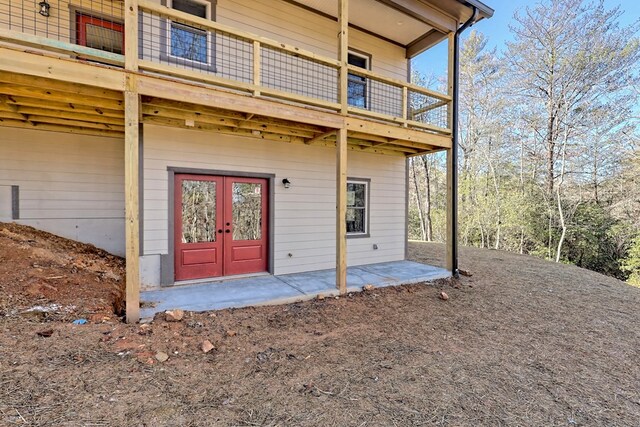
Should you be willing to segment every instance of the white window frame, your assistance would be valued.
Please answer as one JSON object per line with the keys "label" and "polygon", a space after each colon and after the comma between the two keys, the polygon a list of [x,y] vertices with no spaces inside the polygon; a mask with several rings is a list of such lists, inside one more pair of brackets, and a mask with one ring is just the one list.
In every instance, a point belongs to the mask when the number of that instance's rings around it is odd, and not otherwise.
{"label": "white window frame", "polygon": [[[349,104],[356,108],[369,109],[370,101],[369,90],[369,86],[368,81],[366,77],[364,77],[364,83],[363,81],[364,91],[364,107]],[[348,55],[352,55],[365,60],[365,67],[362,68],[370,71],[371,63],[371,56],[366,54],[349,49],[348,51]],[[362,77],[360,76],[354,75],[357,77]]]}
{"label": "white window frame", "polygon": [[[347,237],[370,237],[369,223],[370,221],[370,179],[358,178],[347,178],[347,184],[357,184],[365,186],[364,196],[365,198],[363,210],[364,210],[364,232],[346,232]],[[347,204],[346,211],[349,207]]]}
{"label": "white window frame", "polygon": [[[204,31],[206,35],[206,51],[207,61],[203,62],[178,56],[172,54],[172,45],[171,47],[172,40],[171,35],[173,20],[168,19],[166,30],[167,32],[166,36],[167,56],[176,60],[195,64],[199,66],[213,66],[212,57],[212,49],[211,32],[208,30],[201,30],[197,28],[194,28],[195,31]],[[206,9],[206,19],[211,21],[212,14],[212,10],[211,12],[212,5],[211,1],[205,0],[185,0],[197,4],[204,5]],[[166,0],[167,7],[173,9],[173,0]],[[180,22],[175,23],[179,25],[186,25]]]}

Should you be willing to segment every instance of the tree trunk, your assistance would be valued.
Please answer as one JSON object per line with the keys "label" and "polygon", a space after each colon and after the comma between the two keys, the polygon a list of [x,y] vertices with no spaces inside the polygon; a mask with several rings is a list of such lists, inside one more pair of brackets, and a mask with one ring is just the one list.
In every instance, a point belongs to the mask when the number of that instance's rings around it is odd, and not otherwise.
{"label": "tree trunk", "polygon": [[562,207],[561,192],[562,187],[564,182],[565,168],[566,162],[566,147],[568,136],[568,129],[565,128],[564,137],[562,143],[561,168],[559,182],[556,188],[556,192],[558,208],[558,212],[561,226],[562,230],[560,238],[558,244],[556,252],[556,257],[555,261],[560,262],[562,246],[566,235],[567,228],[566,226],[564,212]]}
{"label": "tree trunk", "polygon": [[551,113],[548,119],[547,139],[546,143],[547,151],[547,191],[550,197],[553,193],[554,187],[554,177],[555,149],[554,126],[555,117]]}
{"label": "tree trunk", "polygon": [[426,240],[426,236],[424,218],[423,205],[421,199],[415,165],[415,159],[411,159],[410,161],[413,174],[413,179],[415,191],[419,217],[422,240]]}
{"label": "tree trunk", "polygon": [[425,173],[426,198],[425,203],[425,215],[426,241],[433,241],[433,227],[431,215],[432,206],[431,205],[431,185],[430,168],[427,161],[426,155],[422,156],[422,160]]}

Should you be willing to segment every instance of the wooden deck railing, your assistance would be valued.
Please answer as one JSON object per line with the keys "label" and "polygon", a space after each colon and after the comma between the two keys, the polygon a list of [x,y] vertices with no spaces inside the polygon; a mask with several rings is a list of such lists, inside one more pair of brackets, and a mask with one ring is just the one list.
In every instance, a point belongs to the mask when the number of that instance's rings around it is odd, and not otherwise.
{"label": "wooden deck railing", "polygon": [[[200,82],[260,96],[339,111],[342,105],[339,92],[341,61],[321,55],[157,4],[148,0],[138,0],[138,69],[143,72]],[[122,1],[102,0],[88,11],[84,1],[76,9],[71,0],[59,0],[56,4],[57,11],[53,22],[31,10],[25,12],[22,0],[0,0],[0,12],[6,12],[0,19],[0,41],[68,54],[80,59],[97,61],[117,66],[125,65],[124,46],[118,46],[115,40],[118,30],[125,34]],[[367,70],[349,65],[347,69],[350,78],[348,115],[361,116],[440,134],[450,134],[449,115],[451,100],[449,96],[403,81],[383,76]],[[100,28],[106,40],[93,40],[93,45],[87,42],[84,26],[86,22]],[[79,16],[100,16],[96,22]],[[132,42],[123,38],[122,44]]]}

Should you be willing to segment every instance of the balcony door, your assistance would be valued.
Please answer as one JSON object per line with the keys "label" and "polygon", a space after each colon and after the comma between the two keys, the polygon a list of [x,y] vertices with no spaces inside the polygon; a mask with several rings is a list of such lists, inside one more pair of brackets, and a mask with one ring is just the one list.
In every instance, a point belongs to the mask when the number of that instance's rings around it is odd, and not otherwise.
{"label": "balcony door", "polygon": [[185,280],[261,272],[266,271],[268,263],[267,238],[268,180],[260,178],[253,178],[181,174],[175,175],[174,200],[175,280]]}

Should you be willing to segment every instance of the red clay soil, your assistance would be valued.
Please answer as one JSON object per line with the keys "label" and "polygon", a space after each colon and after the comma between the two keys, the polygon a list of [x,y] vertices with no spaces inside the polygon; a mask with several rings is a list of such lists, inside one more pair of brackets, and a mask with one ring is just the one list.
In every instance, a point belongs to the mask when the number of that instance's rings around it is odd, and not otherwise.
{"label": "red clay soil", "polygon": [[[504,252],[462,248],[462,267],[474,275],[458,280],[374,290],[348,296],[280,306],[227,310],[211,313],[186,313],[183,321],[167,322],[161,314],[149,325],[125,325],[113,319],[97,324],[77,325],[55,318],[45,322],[6,311],[0,322],[0,425],[61,426],[419,426],[425,425],[444,426],[640,426],[640,289],[589,271]],[[438,265],[444,254],[441,244],[411,244],[412,259]],[[87,294],[76,300],[67,299],[63,303],[82,306]],[[205,354],[202,349],[203,340],[210,340],[214,349]],[[29,301],[26,289],[10,301]],[[4,286],[0,298],[3,307],[9,306]],[[439,298],[442,290],[449,295],[446,301]]]}
{"label": "red clay soil", "polygon": [[15,224],[0,223],[0,316],[15,314],[34,317],[42,320],[47,319],[63,320],[91,316],[95,318],[110,317],[122,311],[125,282],[124,260],[93,246],[73,241],[29,227]]}

